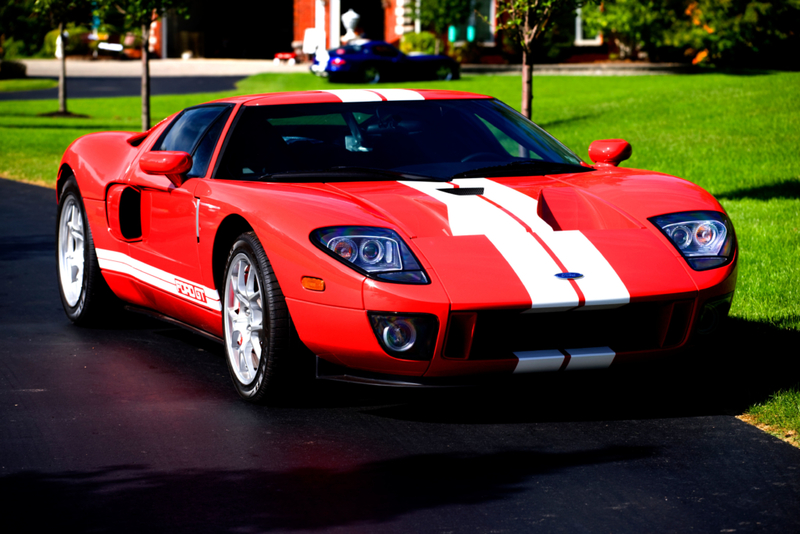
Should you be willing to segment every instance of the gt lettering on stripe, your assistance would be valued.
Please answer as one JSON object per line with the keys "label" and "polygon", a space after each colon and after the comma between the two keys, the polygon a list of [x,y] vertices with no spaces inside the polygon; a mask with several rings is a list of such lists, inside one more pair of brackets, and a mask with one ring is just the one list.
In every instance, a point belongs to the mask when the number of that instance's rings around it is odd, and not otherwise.
{"label": "gt lettering on stripe", "polygon": [[216,290],[194,283],[179,279],[174,275],[135,259],[121,252],[98,248],[96,251],[99,264],[101,270],[124,274],[160,290],[192,300],[212,310],[221,311],[221,305],[219,301],[219,295]]}
{"label": "gt lettering on stripe", "polygon": [[188,282],[183,281],[176,278],[175,280],[175,284],[179,293],[183,295],[194,299],[205,304],[207,302],[205,292],[203,288],[194,285]]}

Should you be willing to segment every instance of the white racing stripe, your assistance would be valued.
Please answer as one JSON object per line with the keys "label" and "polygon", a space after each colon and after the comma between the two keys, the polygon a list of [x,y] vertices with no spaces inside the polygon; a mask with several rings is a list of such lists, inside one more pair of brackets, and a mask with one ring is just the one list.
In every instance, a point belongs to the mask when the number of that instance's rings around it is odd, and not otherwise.
{"label": "white racing stripe", "polygon": [[374,90],[356,89],[341,89],[337,90],[325,90],[340,99],[343,103],[364,102],[377,102],[385,100],[390,101],[401,101],[424,100],[423,95],[415,91],[403,89],[379,89]]}
{"label": "white racing stripe", "polygon": [[186,280],[132,258],[124,253],[103,249],[96,249],[99,266],[103,270],[126,274],[141,281],[168,293],[178,296],[188,301],[221,312],[220,298],[217,291],[197,283]]}
{"label": "white racing stripe", "polygon": [[485,178],[468,178],[451,180],[457,185],[466,188],[481,187],[485,190],[482,196],[500,205],[529,226],[532,231],[540,235],[553,232],[553,228],[538,216],[538,201],[522,192]]}
{"label": "white racing stripe", "polygon": [[515,374],[537,372],[551,372],[558,371],[563,363],[565,356],[558,350],[539,350],[535,351],[523,351],[514,353],[519,360],[513,372]]}
{"label": "white racing stripe", "polygon": [[585,276],[575,281],[585,297],[585,307],[612,308],[627,304],[630,300],[629,292],[613,268],[586,236],[579,231],[560,231],[540,236],[559,259],[568,271],[581,273]]}
{"label": "white racing stripe", "polygon": [[579,231],[554,231],[537,213],[538,201],[512,188],[485,178],[453,179],[458,187],[480,187],[485,190],[481,196],[498,206],[476,196],[458,196],[439,191],[450,186],[446,184],[425,182],[400,182],[427,194],[446,204],[452,235],[486,235],[515,271],[531,297],[533,311],[541,310],[552,311],[571,308],[579,305],[578,295],[569,282],[554,278],[561,269],[550,255],[524,227],[519,220],[542,240],[566,270],[583,274],[583,278],[575,281],[585,299],[584,305],[588,307],[612,308],[628,303],[630,299],[629,292],[613,268],[586,236]]}
{"label": "white racing stripe", "polygon": [[515,272],[528,293],[532,303],[532,308],[546,308],[550,311],[565,310],[578,306],[579,299],[571,284],[554,278],[555,273],[562,272],[557,264],[531,234],[511,216],[503,210],[476,196],[458,196],[439,190],[453,188],[450,184],[435,182],[402,181],[401,183],[425,193],[446,205],[451,232],[453,236],[484,235],[491,241]]}
{"label": "white racing stripe", "polygon": [[381,95],[389,101],[401,101],[422,100],[426,100],[421,93],[412,90],[402,89],[374,89],[375,92]]}
{"label": "white racing stripe", "polygon": [[[562,352],[558,350],[552,349],[550,350],[520,351],[513,353],[519,359],[512,374],[540,372],[551,372],[560,370],[566,358]],[[564,349],[570,358],[564,370],[579,370],[608,368],[614,360],[616,353],[608,347],[591,347],[593,348]]]}
{"label": "white racing stripe", "polygon": [[564,349],[571,357],[566,369],[568,370],[599,369],[609,367],[613,361],[616,353],[608,347],[595,347],[591,348]]}
{"label": "white racing stripe", "polygon": [[381,96],[372,91],[367,90],[347,89],[341,89],[337,90],[325,90],[325,92],[331,93],[345,103],[360,102],[379,102],[383,100]]}

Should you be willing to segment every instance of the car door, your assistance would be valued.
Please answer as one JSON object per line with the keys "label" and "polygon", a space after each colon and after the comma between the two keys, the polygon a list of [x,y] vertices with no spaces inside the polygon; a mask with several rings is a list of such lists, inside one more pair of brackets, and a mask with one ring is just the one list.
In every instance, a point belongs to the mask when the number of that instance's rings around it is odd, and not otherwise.
{"label": "car door", "polygon": [[171,316],[196,324],[195,312],[187,302],[205,309],[219,309],[219,301],[215,290],[203,286],[198,252],[199,230],[199,202],[193,194],[197,185],[206,175],[217,142],[232,109],[229,104],[215,104],[188,108],[178,116],[153,145],[151,151],[180,151],[192,155],[192,167],[177,185],[165,176],[147,174],[139,167],[134,168],[130,183],[141,191],[141,239],[129,244],[130,255],[140,272],[141,290],[153,307]]}

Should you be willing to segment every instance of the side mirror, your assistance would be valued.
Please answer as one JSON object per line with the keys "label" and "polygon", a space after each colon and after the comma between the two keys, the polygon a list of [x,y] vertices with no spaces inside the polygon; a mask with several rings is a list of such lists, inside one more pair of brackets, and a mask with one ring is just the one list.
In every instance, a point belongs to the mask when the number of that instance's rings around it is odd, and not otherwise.
{"label": "side mirror", "polygon": [[599,140],[592,142],[588,150],[590,159],[592,160],[596,167],[617,166],[623,161],[631,157],[632,151],[631,145],[626,141],[622,139],[611,139],[607,140]]}
{"label": "side mirror", "polygon": [[140,168],[144,173],[152,175],[165,175],[176,187],[180,186],[184,179],[184,175],[193,167],[192,156],[185,152],[173,151],[151,151],[142,155],[139,161]]}

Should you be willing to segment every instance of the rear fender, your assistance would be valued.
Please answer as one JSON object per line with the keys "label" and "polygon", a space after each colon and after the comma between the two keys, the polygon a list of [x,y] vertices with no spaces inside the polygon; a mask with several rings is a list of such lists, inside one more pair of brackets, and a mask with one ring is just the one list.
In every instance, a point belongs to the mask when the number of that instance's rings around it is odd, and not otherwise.
{"label": "rear fender", "polygon": [[66,176],[75,175],[82,196],[89,199],[104,200],[106,192],[106,188],[109,183],[122,178],[131,161],[139,149],[130,145],[127,141],[131,136],[131,132],[102,132],[84,136],[73,142],[65,153],[61,161],[58,185],[59,191]]}

